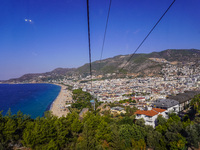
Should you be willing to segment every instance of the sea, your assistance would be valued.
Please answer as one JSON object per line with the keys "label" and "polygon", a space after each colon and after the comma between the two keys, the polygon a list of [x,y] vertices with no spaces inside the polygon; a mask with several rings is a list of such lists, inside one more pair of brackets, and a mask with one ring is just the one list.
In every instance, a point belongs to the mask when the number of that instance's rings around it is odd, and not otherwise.
{"label": "sea", "polygon": [[19,110],[24,114],[30,115],[32,119],[34,119],[40,116],[41,117],[43,116],[45,111],[49,110],[53,101],[55,100],[59,93],[61,89],[61,87],[57,85],[51,84],[0,84],[0,111],[3,110],[2,115],[6,115],[10,107],[12,114],[16,114]]}

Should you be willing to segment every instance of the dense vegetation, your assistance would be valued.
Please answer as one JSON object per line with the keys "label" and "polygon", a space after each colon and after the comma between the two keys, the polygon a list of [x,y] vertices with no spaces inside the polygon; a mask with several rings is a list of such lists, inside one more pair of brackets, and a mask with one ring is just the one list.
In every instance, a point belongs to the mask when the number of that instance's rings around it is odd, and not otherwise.
{"label": "dense vegetation", "polygon": [[103,116],[102,117],[98,111],[92,111],[87,113],[81,121],[77,112],[73,112],[65,117],[58,118],[54,116],[49,112],[46,112],[44,117],[39,117],[35,119],[31,119],[30,116],[24,115],[20,112],[13,116],[9,110],[6,116],[0,115],[0,149],[11,149],[13,146],[18,147],[23,146],[38,150],[78,149],[83,150],[101,150],[105,149],[116,150],[132,149],[139,150],[149,148],[157,150],[183,150],[188,147],[197,148],[199,147],[200,137],[200,120],[199,116],[200,94],[193,99],[191,103],[193,115],[193,119],[191,122],[190,118],[192,117],[191,113],[184,116],[182,120],[176,114],[171,114],[169,119],[167,120],[159,116],[157,120],[158,126],[154,129],[150,126],[144,125],[144,120],[139,120],[135,121],[133,116],[127,116],[112,117],[108,114]]}
{"label": "dense vegetation", "polygon": [[127,102],[132,103],[136,103],[136,101],[135,100],[131,100],[131,98],[127,99],[118,101],[120,102],[118,103],[126,103]]}
{"label": "dense vegetation", "polygon": [[80,110],[82,110],[84,108],[90,108],[88,109],[93,110],[93,106],[92,105],[91,100],[94,100],[96,109],[102,102],[98,102],[97,99],[94,98],[90,93],[83,91],[81,90],[83,89],[76,89],[72,91],[72,97],[75,102],[75,103],[72,104],[71,110],[74,111],[74,107],[76,111],[80,112]]}
{"label": "dense vegetation", "polygon": [[94,99],[93,98],[91,94],[87,92],[83,91],[81,90],[83,89],[75,89],[77,90],[73,90],[72,92],[73,96],[72,94],[73,101],[74,99],[76,103],[74,103],[72,104],[72,108],[78,108],[76,109],[80,110],[84,108],[91,108],[91,105],[90,100]]}

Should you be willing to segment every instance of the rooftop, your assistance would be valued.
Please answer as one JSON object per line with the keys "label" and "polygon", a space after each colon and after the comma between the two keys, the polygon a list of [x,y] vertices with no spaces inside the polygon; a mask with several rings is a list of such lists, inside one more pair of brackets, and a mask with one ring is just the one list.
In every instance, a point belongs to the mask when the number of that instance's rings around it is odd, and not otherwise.
{"label": "rooftop", "polygon": [[149,116],[151,117],[156,115],[167,110],[164,109],[156,108],[151,109],[153,110],[146,110],[148,111],[144,110],[137,110],[135,113],[135,114],[139,114]]}
{"label": "rooftop", "polygon": [[112,107],[111,110],[116,110],[121,111],[125,109],[123,108],[118,106],[116,107]]}
{"label": "rooftop", "polygon": [[181,93],[176,95],[177,96],[169,96],[170,99],[173,99],[179,102],[179,103],[183,103],[192,99],[195,95],[200,94],[200,91],[186,91],[185,93]]}
{"label": "rooftop", "polygon": [[155,108],[151,109],[157,112],[161,112],[159,113],[166,111],[165,109]]}
{"label": "rooftop", "polygon": [[149,116],[152,116],[150,117],[157,115],[159,113],[153,110],[147,110],[149,111],[142,110],[138,110],[134,113],[137,114]]}
{"label": "rooftop", "polygon": [[155,101],[154,102],[152,105],[154,107],[164,107],[169,108],[179,104],[179,102],[175,100],[171,99],[159,99]]}

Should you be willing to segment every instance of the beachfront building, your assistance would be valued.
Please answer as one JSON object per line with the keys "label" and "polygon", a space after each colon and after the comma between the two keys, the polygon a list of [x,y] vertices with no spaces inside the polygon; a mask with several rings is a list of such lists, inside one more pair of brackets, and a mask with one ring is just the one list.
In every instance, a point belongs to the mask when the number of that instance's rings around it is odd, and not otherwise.
{"label": "beachfront building", "polygon": [[150,109],[152,108],[148,109],[150,110],[138,110],[135,112],[136,118],[137,119],[144,119],[145,123],[145,125],[149,125],[153,126],[154,129],[156,125],[156,120],[158,116],[158,115],[162,115],[163,117],[167,119],[168,117],[167,113],[166,115],[166,111],[165,109],[155,108]]}

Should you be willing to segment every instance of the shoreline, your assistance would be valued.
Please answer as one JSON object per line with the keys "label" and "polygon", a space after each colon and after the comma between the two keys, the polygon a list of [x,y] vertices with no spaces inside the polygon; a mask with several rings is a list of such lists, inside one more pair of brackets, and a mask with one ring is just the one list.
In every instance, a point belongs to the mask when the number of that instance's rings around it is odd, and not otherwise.
{"label": "shoreline", "polygon": [[[54,116],[60,117],[65,116],[69,113],[70,113],[69,109],[66,106],[66,102],[67,100],[69,104],[70,103],[73,101],[72,98],[72,93],[71,91],[67,89],[67,86],[60,84],[52,83],[48,83],[42,82],[44,83],[2,83],[5,84],[11,85],[14,84],[47,84],[56,85],[60,87],[61,88],[56,98],[47,106],[45,111],[51,111]],[[43,111],[43,115],[44,117],[44,113]],[[2,84],[1,82],[0,84]]]}
{"label": "shoreline", "polygon": [[54,84],[60,86],[61,88],[59,93],[55,100],[51,103],[49,110],[50,112],[51,110],[52,114],[58,117],[66,116],[69,112],[70,113],[69,109],[67,108],[66,107],[66,101],[72,101],[71,91],[67,90],[66,87],[66,86],[58,84]]}

